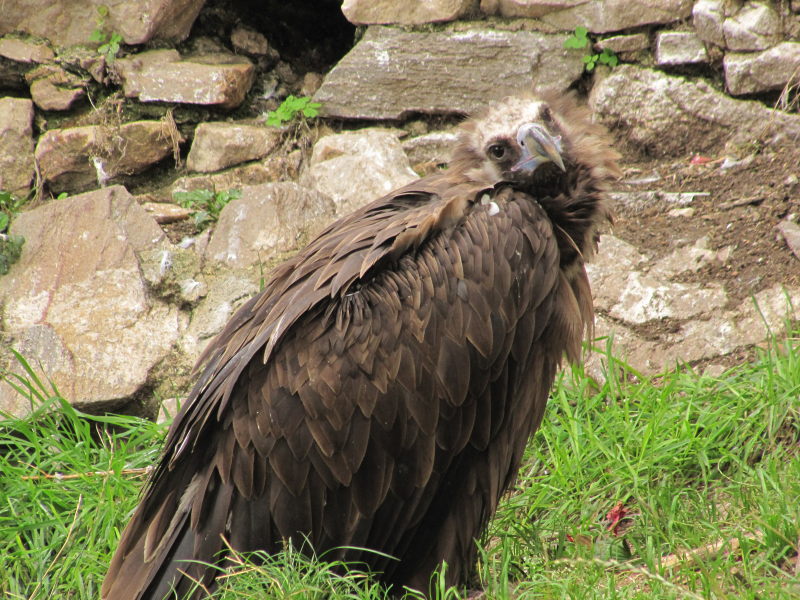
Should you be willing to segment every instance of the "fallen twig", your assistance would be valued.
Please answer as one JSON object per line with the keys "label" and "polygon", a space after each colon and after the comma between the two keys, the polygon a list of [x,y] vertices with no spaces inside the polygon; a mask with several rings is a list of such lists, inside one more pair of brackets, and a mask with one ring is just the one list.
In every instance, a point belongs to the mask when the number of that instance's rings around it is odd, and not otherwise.
{"label": "fallen twig", "polygon": [[[113,470],[107,470],[105,471],[93,471],[81,473],[64,474],[60,473],[48,473],[37,475],[22,476],[21,480],[71,480],[86,477],[117,475],[117,472]],[[154,469],[151,464],[149,467],[124,469],[118,473],[121,475],[147,475]]]}
{"label": "fallen twig", "polygon": [[[736,552],[740,546],[740,537],[736,537],[723,540],[719,540],[697,548],[684,551],[680,551],[662,558],[661,563],[661,567],[665,569],[671,569],[677,566],[682,565],[715,556],[727,547],[728,552]],[[749,540],[760,541],[764,538],[760,532],[755,534],[744,533],[741,537]]]}
{"label": "fallen twig", "polygon": [[728,210],[734,208],[743,206],[759,204],[764,201],[763,197],[759,195],[730,202],[718,205],[718,208],[722,210]]}

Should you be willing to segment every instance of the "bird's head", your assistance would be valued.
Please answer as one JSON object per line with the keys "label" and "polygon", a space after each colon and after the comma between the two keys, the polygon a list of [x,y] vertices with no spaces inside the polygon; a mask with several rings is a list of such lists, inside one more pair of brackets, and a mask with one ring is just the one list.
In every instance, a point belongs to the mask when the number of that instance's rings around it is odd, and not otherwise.
{"label": "bird's head", "polygon": [[570,161],[569,142],[565,136],[565,126],[546,100],[529,97],[512,97],[491,106],[481,115],[465,123],[462,127],[460,142],[453,158],[453,166],[460,165],[471,179],[492,184],[502,181],[519,182],[533,182],[534,178],[542,176],[541,170],[552,177],[554,171],[564,173]]}

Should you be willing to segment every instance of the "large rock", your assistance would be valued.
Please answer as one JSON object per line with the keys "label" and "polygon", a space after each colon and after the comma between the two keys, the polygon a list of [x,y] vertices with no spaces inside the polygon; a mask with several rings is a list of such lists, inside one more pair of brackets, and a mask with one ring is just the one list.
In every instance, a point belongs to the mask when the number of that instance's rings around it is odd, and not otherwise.
{"label": "large rock", "polygon": [[717,150],[727,142],[745,144],[755,140],[769,140],[777,135],[788,141],[800,141],[800,116],[772,110],[757,102],[735,100],[716,90],[703,81],[690,81],[682,77],[671,76],[654,70],[623,64],[595,85],[590,96],[590,104],[606,124],[624,131],[629,140],[656,156],[680,155]]}
{"label": "large rock", "polygon": [[330,117],[372,119],[400,119],[414,112],[434,114],[470,113],[486,105],[488,101],[527,91],[532,88],[564,90],[584,72],[581,53],[564,49],[564,35],[551,35],[534,32],[473,28],[462,31],[407,31],[386,27],[370,27],[359,43],[330,71],[314,99],[322,104],[322,112]]}
{"label": "large rock", "polygon": [[797,82],[797,77],[800,72],[800,42],[791,42],[787,41],[762,52],[754,53],[727,53],[724,58],[724,65],[726,86],[731,95],[751,94],[783,89],[791,81]]}
{"label": "large rock", "polygon": [[[149,297],[141,274],[137,253],[166,243],[162,230],[121,186],[106,189],[48,203],[19,215],[14,224],[15,231],[27,239],[20,259],[0,281],[3,329],[14,341],[14,346],[32,365],[41,364],[45,374],[69,401],[83,403],[115,401],[129,398],[146,385],[151,368],[167,353],[178,338],[179,324],[178,310]],[[0,387],[0,408],[13,414],[24,414],[30,408],[5,385]]]}
{"label": "large rock", "polygon": [[428,0],[424,2],[398,2],[394,0],[345,0],[342,4],[342,11],[347,19],[356,25],[373,24],[392,24],[415,25],[432,22],[452,21],[458,19],[468,13],[472,8],[474,0]]}
{"label": "large rock", "polygon": [[507,17],[530,17],[539,18],[545,23],[563,30],[572,30],[578,25],[584,26],[592,32],[601,33],[626,29],[643,25],[667,23],[686,18],[691,14],[693,0],[494,0],[490,2],[482,1],[481,6],[484,11]]}
{"label": "large rock", "polygon": [[768,3],[756,2],[749,2],[737,13],[723,22],[723,32],[725,40],[725,45],[728,49],[736,51],[753,51],[764,50],[781,40],[781,18],[777,11]]}
{"label": "large rock", "polygon": [[262,158],[272,151],[280,141],[280,130],[256,125],[221,122],[208,122],[197,125],[191,149],[187,158],[187,167],[190,171],[203,172],[211,172],[244,162]]}
{"label": "large rock", "polygon": [[241,104],[253,81],[254,69],[252,62],[247,58],[226,53],[217,53],[183,57],[176,50],[153,50],[118,60],[114,63],[116,74],[122,82],[125,96],[138,98],[142,102],[156,101],[208,105],[218,105],[223,108],[233,108]]}
{"label": "large rock", "polygon": [[408,159],[395,132],[379,129],[364,129],[323,137],[316,143],[308,167],[301,180],[304,184],[330,197],[336,202],[336,216],[342,216],[416,179],[417,175],[410,167]]}
{"label": "large rock", "polygon": [[193,23],[203,5],[205,0],[87,0],[81,1],[25,0],[4,2],[0,11],[0,34],[21,31],[48,39],[56,45],[65,46],[88,43],[93,32],[98,26],[99,8],[106,5],[108,13],[102,28],[106,32],[115,32],[121,35],[126,44],[140,44],[153,39],[161,39],[178,41],[186,38]]}
{"label": "large rock", "polygon": [[32,126],[34,111],[32,102],[27,99],[6,97],[0,99],[0,190],[5,190],[22,197],[27,196],[34,173],[34,164]]}
{"label": "large rock", "polygon": [[116,128],[101,126],[88,126],[48,131],[39,139],[35,154],[42,178],[54,192],[67,191],[80,191],[101,185],[120,176],[134,174],[159,161],[173,152],[173,137],[166,123],[161,121],[135,121]]}
{"label": "large rock", "polygon": [[231,268],[247,268],[256,265],[273,263],[287,253],[308,241],[330,223],[334,215],[334,205],[330,198],[290,182],[241,187],[241,197],[230,202],[221,213],[205,252],[206,263],[221,264]]}

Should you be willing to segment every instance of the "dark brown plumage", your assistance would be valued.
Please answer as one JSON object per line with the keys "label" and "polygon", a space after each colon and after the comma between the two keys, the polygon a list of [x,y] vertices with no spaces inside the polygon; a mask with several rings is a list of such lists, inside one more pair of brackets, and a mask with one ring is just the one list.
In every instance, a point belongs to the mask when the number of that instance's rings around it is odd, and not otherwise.
{"label": "dark brown plumage", "polygon": [[[211,586],[218,572],[187,561],[215,561],[228,544],[239,551],[278,551],[287,538],[302,547],[306,539],[327,557],[364,562],[387,584],[427,590],[432,570],[446,560],[448,584],[465,583],[475,560],[477,539],[516,475],[527,439],[539,425],[560,358],[579,359],[581,338],[592,322],[591,294],[582,261],[594,252],[597,225],[609,218],[603,200],[605,183],[618,169],[603,130],[571,101],[512,98],[489,108],[484,115],[463,125],[450,168],[405,186],[334,223],[302,251],[274,271],[268,287],[239,310],[201,358],[204,370],[168,435],[164,453],[122,538],[102,588],[103,599],[162,599],[172,587],[185,594],[195,579]],[[353,547],[376,549],[400,560],[392,560]]]}

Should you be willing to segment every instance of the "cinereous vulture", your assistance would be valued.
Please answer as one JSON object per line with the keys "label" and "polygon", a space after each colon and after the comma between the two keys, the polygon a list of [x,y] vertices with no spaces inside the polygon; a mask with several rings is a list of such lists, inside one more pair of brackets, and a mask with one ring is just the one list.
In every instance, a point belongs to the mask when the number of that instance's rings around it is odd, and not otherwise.
{"label": "cinereous vulture", "polygon": [[275,269],[266,288],[244,305],[200,358],[202,373],[169,431],[164,452],[122,537],[102,588],[103,599],[126,600],[183,596],[196,580],[211,588],[219,571],[193,561],[223,564],[226,550],[279,552],[286,540],[331,558],[363,563],[386,585],[428,591],[431,574],[444,560],[447,585],[466,583],[477,556],[476,542],[517,473],[527,440],[541,422],[548,394],[563,356],[573,361],[580,359],[582,339],[593,321],[592,298],[583,263],[595,250],[598,226],[609,219],[604,188],[619,170],[606,134],[571,98],[508,98],[462,125],[449,168],[406,185],[332,224],[298,254]]}

